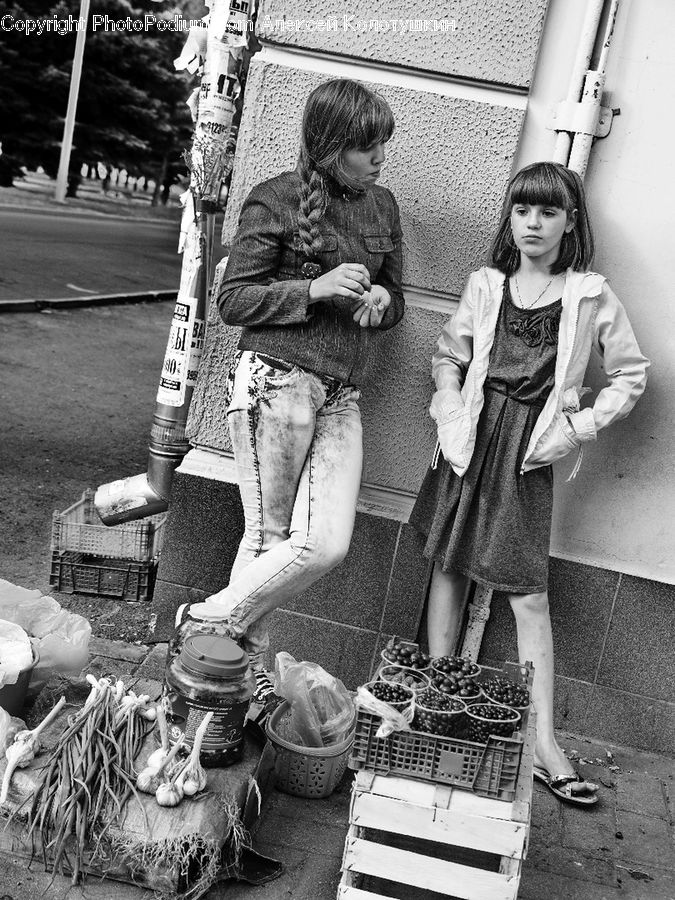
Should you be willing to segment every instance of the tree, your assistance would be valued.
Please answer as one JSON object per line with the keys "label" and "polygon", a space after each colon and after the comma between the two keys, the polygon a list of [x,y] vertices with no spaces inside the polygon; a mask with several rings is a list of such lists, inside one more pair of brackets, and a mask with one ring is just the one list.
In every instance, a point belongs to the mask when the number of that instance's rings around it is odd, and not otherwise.
{"label": "tree", "polygon": [[[186,34],[174,30],[153,28],[137,31],[127,28],[101,27],[87,35],[71,159],[71,172],[77,173],[83,164],[101,163],[127,169],[133,175],[156,176],[166,159],[177,159],[191,136],[191,119],[185,103],[191,87],[191,77],[174,71],[173,60],[180,54]],[[59,34],[52,30],[41,35],[7,31],[0,63],[0,136],[5,152],[21,159],[29,167],[43,166],[49,174],[56,175],[74,51],[75,31]],[[78,18],[79,0],[60,0],[44,9],[44,0],[22,0],[10,3],[0,0],[0,15],[9,14],[16,21],[30,19],[67,21],[69,15]],[[92,0],[92,12],[112,23],[131,21],[145,24],[146,9],[129,0]],[[171,21],[180,8],[161,8],[151,10],[156,17]]]}

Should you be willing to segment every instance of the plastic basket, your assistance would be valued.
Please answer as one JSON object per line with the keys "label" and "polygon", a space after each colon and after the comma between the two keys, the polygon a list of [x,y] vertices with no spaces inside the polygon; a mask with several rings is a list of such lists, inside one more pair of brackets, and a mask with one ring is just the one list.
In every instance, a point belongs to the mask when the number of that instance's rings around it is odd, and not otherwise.
{"label": "plastic basket", "polygon": [[52,551],[52,557],[49,584],[58,591],[66,593],[77,593],[130,601],[142,601],[151,600],[157,566],[155,562],[139,562],[135,560],[102,557],[73,552],[62,552]]}
{"label": "plastic basket", "polygon": [[332,746],[318,748],[301,746],[291,740],[292,730],[290,705],[285,700],[270,716],[266,724],[267,736],[276,753],[275,765],[276,779],[276,786],[284,793],[311,799],[327,797],[334,791],[346,770],[350,751],[354,737],[352,733],[346,740]]}
{"label": "plastic basket", "polygon": [[167,514],[151,516],[139,521],[110,526],[103,525],[94,504],[94,491],[86,490],[78,501],[62,512],[54,511],[52,519],[51,550],[61,552],[69,551],[110,558],[147,562],[159,558]]}
{"label": "plastic basket", "polygon": [[[354,742],[349,762],[350,768],[370,770],[377,774],[414,778],[433,783],[445,784],[472,791],[480,796],[507,801],[513,800],[528,722],[529,710],[524,711],[521,720],[521,728],[509,738],[491,736],[486,744],[414,731],[394,732],[386,738],[375,738],[381,718],[358,708]],[[483,667],[478,679],[487,678],[494,674],[505,674],[531,688],[533,669],[513,663],[505,663],[503,669]]]}

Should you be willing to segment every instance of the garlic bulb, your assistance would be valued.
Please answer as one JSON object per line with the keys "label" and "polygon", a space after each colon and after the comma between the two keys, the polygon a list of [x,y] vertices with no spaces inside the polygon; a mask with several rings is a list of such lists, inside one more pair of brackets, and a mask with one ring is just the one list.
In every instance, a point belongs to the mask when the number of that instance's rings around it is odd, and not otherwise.
{"label": "garlic bulb", "polygon": [[157,802],[160,806],[171,807],[177,806],[183,798],[183,789],[179,783],[170,781],[159,784],[156,790],[155,794]]}
{"label": "garlic bulb", "polygon": [[12,776],[16,768],[22,768],[27,766],[31,762],[35,755],[32,745],[26,741],[20,741],[10,745],[4,753],[8,761],[0,790],[0,805],[6,801]]}
{"label": "garlic bulb", "polygon": [[156,706],[156,720],[158,724],[160,736],[160,747],[151,753],[145,766],[156,770],[166,758],[170,750],[170,745],[168,736],[167,717],[161,702]]}
{"label": "garlic bulb", "polygon": [[192,796],[205,788],[207,784],[207,776],[200,762],[200,755],[202,743],[209,724],[213,716],[213,712],[209,712],[201,722],[196,732],[191,753],[185,766],[178,777],[186,796]]}
{"label": "garlic bulb", "polygon": [[18,768],[27,767],[40,749],[39,737],[42,731],[55,719],[67,701],[63,695],[58,702],[42,721],[32,730],[21,730],[14,735],[14,742],[7,747],[5,754],[8,761],[0,790],[0,805],[6,801],[13,772]]}
{"label": "garlic bulb", "polygon": [[180,738],[157,768],[148,766],[139,773],[136,780],[136,787],[141,791],[147,793],[155,793],[162,780],[161,775],[173,760],[181,748],[185,737],[182,734]]}
{"label": "garlic bulb", "polygon": [[24,730],[17,732],[14,738],[15,742],[26,744],[31,748],[33,757],[40,750],[39,734],[53,721],[66,703],[65,697],[63,695],[58,702],[42,721],[32,730]]}

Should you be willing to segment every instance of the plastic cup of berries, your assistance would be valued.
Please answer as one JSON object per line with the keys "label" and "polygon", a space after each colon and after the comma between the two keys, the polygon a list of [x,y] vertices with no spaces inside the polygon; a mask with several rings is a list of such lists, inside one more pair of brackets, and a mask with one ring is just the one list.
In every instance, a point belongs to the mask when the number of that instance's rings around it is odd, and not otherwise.
{"label": "plastic cup of berries", "polygon": [[485,698],[491,702],[508,706],[521,712],[529,708],[531,698],[528,688],[524,685],[504,676],[495,675],[483,682],[482,687]]}
{"label": "plastic cup of berries", "polygon": [[432,688],[440,693],[457,697],[467,704],[478,701],[482,698],[482,689],[480,684],[474,676],[470,676],[456,671],[444,674],[432,669],[430,679]]}
{"label": "plastic cup of berries", "polygon": [[421,691],[428,689],[430,685],[430,678],[421,670],[417,670],[407,667],[392,664],[382,666],[378,672],[378,680],[384,681],[396,684],[402,684],[412,689],[415,694]]}
{"label": "plastic cup of berries", "polygon": [[430,657],[422,651],[416,645],[409,642],[401,641],[396,641],[381,651],[381,657],[384,663],[397,665],[418,670],[424,670],[428,669],[430,661]]}
{"label": "plastic cup of berries", "polygon": [[401,712],[411,705],[415,695],[412,689],[404,684],[396,683],[380,680],[374,680],[363,686],[377,699],[388,704],[398,711]]}
{"label": "plastic cup of berries", "polygon": [[476,703],[466,707],[467,737],[470,741],[486,744],[491,736],[504,737],[511,737],[520,722],[521,716],[519,712],[507,706],[491,703]]}
{"label": "plastic cup of berries", "polygon": [[430,659],[430,665],[434,673],[447,676],[452,675],[459,677],[469,677],[474,678],[478,676],[481,671],[481,666],[467,657],[446,655]]}
{"label": "plastic cup of berries", "polygon": [[456,735],[460,729],[462,722],[462,717],[466,707],[463,701],[456,697],[442,694],[432,689],[427,689],[416,696],[415,707],[415,713],[412,725],[413,730],[446,737]]}

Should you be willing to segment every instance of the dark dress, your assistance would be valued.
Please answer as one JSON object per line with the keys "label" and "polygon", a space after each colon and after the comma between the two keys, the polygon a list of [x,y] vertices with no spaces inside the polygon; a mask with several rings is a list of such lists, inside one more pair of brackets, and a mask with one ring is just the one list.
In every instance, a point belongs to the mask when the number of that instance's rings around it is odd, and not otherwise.
{"label": "dark dress", "polygon": [[533,428],[554,383],[558,331],[562,306],[561,300],[533,310],[524,310],[513,305],[507,277],[484,389],[484,404],[478,423],[475,449],[466,473],[460,479],[442,457],[437,468],[428,470],[409,522],[427,537],[424,555],[440,563],[444,570],[452,569],[496,590],[517,593],[533,593],[547,590],[553,478],[551,465],[521,474],[520,470]]}

